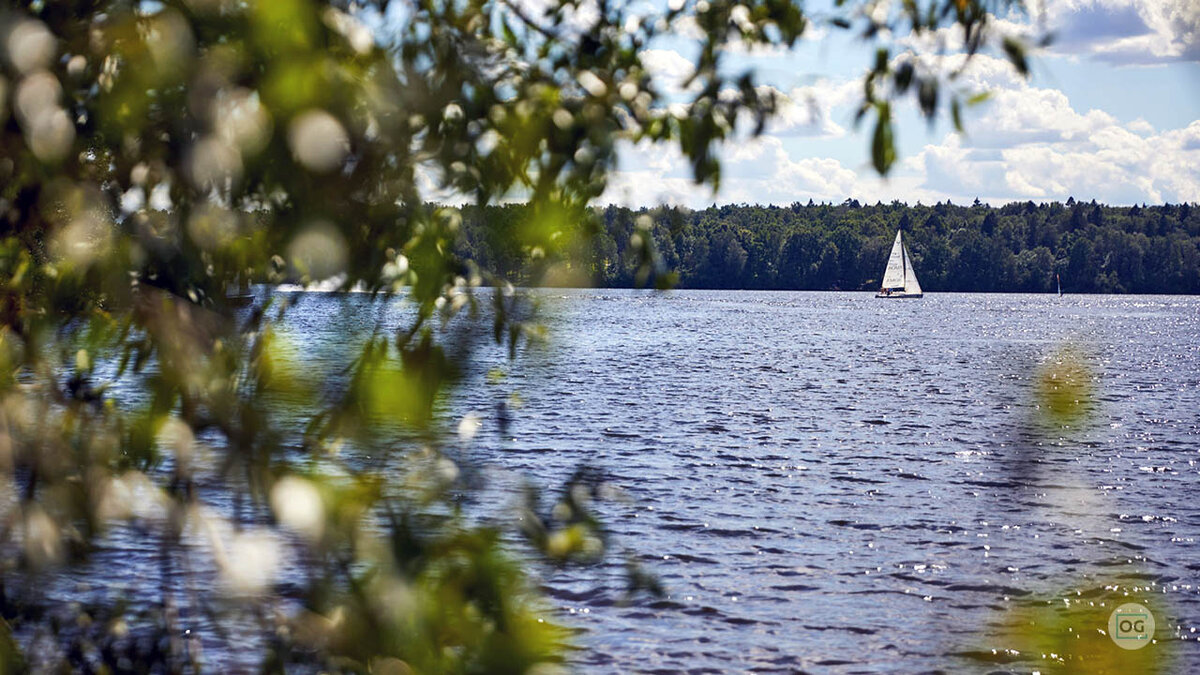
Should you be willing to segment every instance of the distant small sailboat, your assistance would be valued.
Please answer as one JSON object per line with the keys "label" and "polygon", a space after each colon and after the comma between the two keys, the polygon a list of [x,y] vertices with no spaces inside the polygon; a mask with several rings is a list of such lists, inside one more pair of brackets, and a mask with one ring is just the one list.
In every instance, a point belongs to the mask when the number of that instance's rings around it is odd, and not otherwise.
{"label": "distant small sailboat", "polygon": [[923,293],[902,238],[902,231],[898,231],[886,267],[880,291],[876,294],[876,298],[921,298]]}
{"label": "distant small sailboat", "polygon": [[225,289],[225,300],[228,305],[234,307],[240,307],[248,305],[254,301],[255,297],[248,284],[244,279],[236,283],[227,283]]}
{"label": "distant small sailboat", "polygon": [[1059,276],[1056,272],[1057,293],[1059,297],[1060,296],[1061,297],[1063,293],[1062,294],[1061,281]]}

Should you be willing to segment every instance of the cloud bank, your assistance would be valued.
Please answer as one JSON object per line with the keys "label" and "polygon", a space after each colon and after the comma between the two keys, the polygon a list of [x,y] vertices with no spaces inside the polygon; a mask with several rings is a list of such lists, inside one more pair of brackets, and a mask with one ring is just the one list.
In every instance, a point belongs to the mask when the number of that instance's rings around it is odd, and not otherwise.
{"label": "cloud bank", "polygon": [[966,89],[992,92],[990,101],[967,113],[967,134],[948,133],[903,160],[901,168],[886,182],[865,166],[847,166],[837,159],[801,155],[807,138],[844,139],[862,154],[864,138],[848,134],[836,120],[848,118],[856,101],[856,81],[827,81],[786,93],[775,91],[785,102],[782,114],[761,138],[743,139],[724,148],[722,189],[716,194],[693,183],[684,157],[647,145],[627,148],[619,171],[614,174],[602,202],[641,206],[664,202],[699,207],[715,203],[791,203],[797,201],[888,200],[969,202],[977,198],[991,203],[1064,200],[1069,197],[1118,204],[1176,202],[1200,202],[1200,119],[1180,129],[1157,129],[1143,118],[1125,124],[1103,110],[1079,110],[1061,90],[1032,85],[1012,75],[1010,67],[1000,59],[983,55],[974,58],[959,80]]}

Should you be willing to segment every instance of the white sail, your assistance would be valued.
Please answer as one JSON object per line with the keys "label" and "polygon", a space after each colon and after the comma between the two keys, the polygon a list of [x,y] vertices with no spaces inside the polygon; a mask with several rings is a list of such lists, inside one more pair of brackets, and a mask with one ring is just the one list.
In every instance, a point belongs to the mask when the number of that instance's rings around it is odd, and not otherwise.
{"label": "white sail", "polygon": [[923,293],[906,247],[903,241],[902,231],[898,231],[886,267],[880,290],[875,297],[898,298],[917,298],[922,297]]}
{"label": "white sail", "polygon": [[905,269],[906,265],[905,254],[900,231],[898,231],[888,261],[882,283],[882,289],[897,289],[905,287]]}
{"label": "white sail", "polygon": [[904,281],[903,285],[905,293],[912,294],[922,294],[922,290],[916,275],[906,248],[902,243],[903,257]]}

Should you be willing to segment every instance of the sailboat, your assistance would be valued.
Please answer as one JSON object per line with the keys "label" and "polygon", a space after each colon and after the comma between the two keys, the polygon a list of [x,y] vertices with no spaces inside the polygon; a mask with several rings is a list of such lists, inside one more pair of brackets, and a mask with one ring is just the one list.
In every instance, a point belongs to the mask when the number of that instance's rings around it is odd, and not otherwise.
{"label": "sailboat", "polygon": [[898,230],[886,267],[880,291],[876,294],[876,298],[921,298],[923,293],[902,238],[902,231]]}
{"label": "sailboat", "polygon": [[1062,294],[1061,281],[1059,276],[1060,275],[1056,274],[1057,289],[1057,293],[1061,298]]}

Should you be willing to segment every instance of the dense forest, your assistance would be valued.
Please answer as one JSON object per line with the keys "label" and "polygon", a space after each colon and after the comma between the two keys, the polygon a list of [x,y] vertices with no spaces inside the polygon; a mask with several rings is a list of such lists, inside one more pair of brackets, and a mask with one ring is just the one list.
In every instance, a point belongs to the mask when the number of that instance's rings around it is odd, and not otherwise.
{"label": "dense forest", "polygon": [[[637,271],[645,256],[639,237],[650,231],[659,268],[675,273],[675,287],[723,289],[867,290],[877,288],[897,229],[902,229],[922,285],[928,291],[1048,292],[1054,289],[1056,273],[1066,293],[1200,293],[1200,208],[1188,204],[1115,207],[1069,200],[1063,204],[1012,203],[998,208],[978,203],[963,207],[946,202],[929,206],[898,203],[863,205],[852,199],[840,204],[793,204],[789,206],[732,205],[696,210],[672,207],[636,210],[614,206],[596,210],[591,234],[575,245],[567,263],[598,287],[640,286]],[[508,245],[510,229],[522,227],[524,206],[506,205],[466,211],[460,252],[522,281],[529,250]]]}

